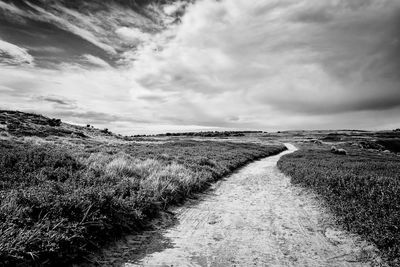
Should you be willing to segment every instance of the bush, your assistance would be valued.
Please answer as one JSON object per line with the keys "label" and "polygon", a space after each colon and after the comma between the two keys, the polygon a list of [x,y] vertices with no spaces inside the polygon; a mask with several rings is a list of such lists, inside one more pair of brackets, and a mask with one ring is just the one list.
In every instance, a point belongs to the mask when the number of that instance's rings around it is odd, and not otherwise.
{"label": "bush", "polygon": [[379,139],[375,142],[378,144],[382,146],[384,150],[388,150],[392,152],[399,153],[400,153],[400,139],[398,138],[390,138],[386,139]]}
{"label": "bush", "polygon": [[48,124],[53,127],[57,127],[61,125],[61,121],[60,119],[56,119],[52,118],[54,119],[49,119]]}
{"label": "bush", "polygon": [[103,133],[106,134],[111,134],[111,132],[107,129],[109,128],[106,128],[100,131]]}

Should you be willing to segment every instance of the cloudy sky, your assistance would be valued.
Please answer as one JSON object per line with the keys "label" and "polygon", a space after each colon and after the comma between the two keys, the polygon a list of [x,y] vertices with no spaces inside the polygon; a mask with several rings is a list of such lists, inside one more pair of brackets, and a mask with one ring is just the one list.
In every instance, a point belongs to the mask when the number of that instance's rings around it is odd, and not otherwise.
{"label": "cloudy sky", "polygon": [[220,0],[198,0],[190,3],[177,1],[161,6],[153,4],[142,8],[128,8],[98,0],[90,0],[74,6],[62,3],[41,5],[37,2],[0,0],[0,108],[32,111],[76,123],[106,127],[116,132],[128,134],[214,129],[257,129],[269,131],[291,129],[382,129],[400,128],[400,0]]}

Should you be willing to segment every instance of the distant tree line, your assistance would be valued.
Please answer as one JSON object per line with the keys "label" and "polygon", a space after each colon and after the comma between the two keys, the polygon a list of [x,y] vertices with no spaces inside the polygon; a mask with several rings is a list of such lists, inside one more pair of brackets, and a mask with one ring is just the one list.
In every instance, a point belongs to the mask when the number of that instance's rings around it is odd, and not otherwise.
{"label": "distant tree line", "polygon": [[159,137],[178,136],[183,136],[204,137],[235,137],[244,136],[247,134],[263,133],[263,131],[203,131],[199,132],[190,132],[172,133],[168,133],[153,135],[134,135],[134,137],[146,137],[155,136]]}

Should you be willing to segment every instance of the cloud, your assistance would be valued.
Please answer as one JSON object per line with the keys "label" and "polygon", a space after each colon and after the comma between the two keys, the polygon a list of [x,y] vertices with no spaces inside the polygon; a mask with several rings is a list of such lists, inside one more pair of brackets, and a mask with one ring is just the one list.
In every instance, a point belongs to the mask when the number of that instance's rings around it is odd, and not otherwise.
{"label": "cloud", "polygon": [[0,39],[0,64],[19,65],[33,65],[34,63],[34,58],[28,53],[27,49],[26,49],[4,41]]}
{"label": "cloud", "polygon": [[[220,95],[226,92],[241,92],[244,97],[266,109],[270,108],[308,114],[348,112],[363,110],[381,110],[400,106],[400,93],[398,89],[398,30],[393,26],[398,24],[400,5],[390,1],[331,1],[316,3],[309,1],[257,1],[250,3],[246,1],[202,1],[188,8],[180,26],[176,28],[175,36],[158,54],[145,48],[139,52],[140,56],[135,64],[137,71],[135,77],[144,87],[164,90],[200,92],[206,97],[212,95]],[[245,109],[239,112],[247,113]]]}
{"label": "cloud", "polygon": [[163,10],[166,15],[171,16],[178,15],[176,14],[182,15],[184,12],[188,4],[188,2],[182,1],[176,1],[169,4],[163,6]]}
{"label": "cloud", "polygon": [[71,99],[69,99],[63,96],[55,95],[48,95],[44,96],[39,96],[33,97],[33,102],[40,101],[50,103],[52,104],[52,108],[55,110],[74,110],[77,108],[76,101]]}
{"label": "cloud", "polygon": [[[100,48],[112,54],[116,53],[115,49],[109,45],[104,43],[95,36],[92,32],[88,30],[84,27],[80,27],[75,25],[66,19],[62,16],[58,16],[55,14],[50,12],[39,6],[33,4],[27,1],[23,2],[31,8],[31,10],[25,10],[20,8],[13,4],[10,4],[0,1],[0,8],[17,16],[24,18],[28,18],[34,20],[46,22],[53,24],[60,28],[68,31],[82,38]],[[66,12],[67,8],[62,11]]]}
{"label": "cloud", "polygon": [[141,120],[134,120],[127,118],[129,117],[114,115],[107,113],[92,111],[59,111],[54,114],[62,117],[73,118],[79,117],[82,121],[86,121],[91,123],[100,124],[110,124],[114,122],[140,122],[140,123],[144,122],[148,122],[149,121]]}
{"label": "cloud", "polygon": [[100,67],[107,68],[111,67],[107,62],[95,56],[87,54],[86,54],[81,57],[86,61],[86,62],[92,65]]}
{"label": "cloud", "polygon": [[51,13],[40,7],[30,3],[26,2],[30,7],[39,13],[39,15],[33,16],[36,19],[56,24],[59,27],[75,34],[95,45],[100,48],[111,54],[116,54],[116,50],[111,46],[105,43],[100,40],[90,31],[84,28],[81,28],[71,23],[67,20],[62,17],[56,16],[55,14]]}
{"label": "cloud", "polygon": [[[111,67],[99,54],[85,52],[70,62],[64,62],[53,69],[1,67],[0,76],[1,86],[10,90],[0,90],[0,105],[22,110],[35,109],[39,112],[84,124],[97,123],[99,127],[114,128],[123,133],[142,133],[148,131],[170,131],[182,129],[262,129],[266,130],[311,128],[315,129],[344,128],[378,129],[400,124],[398,115],[400,111],[399,71],[400,63],[400,31],[397,26],[400,20],[400,2],[388,0],[340,0],[330,1],[292,0],[249,1],[245,0],[205,0],[183,6],[178,3],[163,8],[170,16],[186,10],[179,23],[164,22],[167,28],[147,26],[145,18],[131,15],[114,6],[106,22],[102,20],[106,13],[92,15],[57,6],[51,11],[74,25],[79,25],[97,41],[114,48],[123,64]],[[120,17],[127,21],[126,26],[119,22]],[[35,96],[42,96],[40,106]],[[74,28],[62,26],[72,32]]]}
{"label": "cloud", "polygon": [[136,28],[121,27],[116,30],[117,35],[118,35],[123,39],[126,41],[135,45],[137,45],[145,41],[148,41],[150,38],[151,37],[147,34],[142,32],[140,29]]}
{"label": "cloud", "polygon": [[130,71],[110,68],[83,69],[76,66],[72,67],[66,65],[55,70],[41,69],[2,67],[0,74],[0,80],[3,87],[10,90],[0,90],[0,106],[3,108],[33,111],[45,114],[53,117],[60,116],[61,119],[82,124],[95,124],[99,127],[110,128],[121,123],[131,125],[120,130],[124,132],[132,132],[141,124],[150,122],[161,123],[146,108],[147,102],[138,98],[129,91],[135,85],[130,79]]}
{"label": "cloud", "polygon": [[1,86],[0,84],[0,91],[8,92],[13,91],[13,89],[5,86]]}
{"label": "cloud", "polygon": [[0,1],[0,8],[4,10],[9,11],[11,13],[22,16],[26,13],[13,4],[5,3],[7,2]]}
{"label": "cloud", "polygon": [[158,95],[150,94],[146,94],[148,95],[138,96],[138,99],[140,99],[150,102],[165,102],[166,100],[166,98],[162,96]]}
{"label": "cloud", "polygon": [[[0,13],[5,16],[5,21],[19,22],[25,24],[35,24],[35,22],[43,22],[56,27],[81,38],[104,51],[110,55],[116,57],[121,50],[125,50],[132,47],[132,37],[134,33],[141,36],[135,36],[145,38],[146,34],[136,29],[143,29],[146,31],[157,31],[162,29],[161,22],[156,22],[151,16],[161,15],[161,10],[157,9],[157,5],[153,9],[153,14],[147,14],[145,8],[139,12],[115,3],[90,1],[73,5],[67,5],[58,1],[50,3],[43,3],[35,1],[23,1],[24,5],[16,5],[12,3],[7,3],[0,0]],[[37,25],[41,27],[45,25]]]}
{"label": "cloud", "polygon": [[334,18],[334,14],[331,13],[331,9],[327,9],[326,7],[320,5],[319,7],[318,5],[310,8],[311,9],[302,10],[299,12],[293,15],[293,20],[298,22],[309,23],[317,23],[315,24],[327,23],[331,22]]}
{"label": "cloud", "polygon": [[68,105],[70,104],[66,101],[65,100],[54,97],[42,97],[41,99],[45,101],[51,102],[61,105]]}

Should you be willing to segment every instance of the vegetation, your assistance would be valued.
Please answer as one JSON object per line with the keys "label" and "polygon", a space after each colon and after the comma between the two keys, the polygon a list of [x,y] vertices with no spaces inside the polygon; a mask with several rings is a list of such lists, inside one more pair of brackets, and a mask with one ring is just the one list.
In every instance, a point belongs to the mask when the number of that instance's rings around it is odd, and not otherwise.
{"label": "vegetation", "polygon": [[62,120],[58,119],[52,118],[54,119],[49,119],[48,122],[49,126],[56,127],[57,127],[61,125],[61,121]]}
{"label": "vegetation", "polygon": [[103,133],[106,134],[111,134],[111,132],[107,129],[109,128],[106,128],[100,131]]}
{"label": "vegetation", "polygon": [[337,155],[330,152],[328,146],[315,146],[310,148],[304,148],[292,154],[282,157],[277,166],[285,173],[291,177],[293,183],[311,188],[324,198],[340,222],[344,227],[361,235],[376,244],[379,249],[384,252],[393,266],[400,266],[400,157],[392,153],[382,153],[378,151],[370,151],[352,147],[345,147],[349,155]]}
{"label": "vegetation", "polygon": [[27,113],[16,111],[0,110],[0,125],[5,125],[5,128],[0,127],[0,131],[7,131],[11,134],[18,136],[36,136],[40,137],[57,136],[68,136],[74,134],[82,137],[86,137],[81,131],[62,123],[60,119],[51,119],[41,115],[31,113]]}
{"label": "vegetation", "polygon": [[62,145],[49,142],[40,143],[11,140],[0,140],[0,265],[28,264],[37,263],[45,265],[63,264],[78,259],[89,251],[97,248],[107,241],[126,232],[140,231],[161,210],[172,204],[180,202],[197,192],[206,188],[209,184],[250,161],[283,151],[283,146],[264,146],[240,143],[180,141],[151,144],[143,144],[128,142],[123,144],[106,142],[85,146],[68,143]]}
{"label": "vegetation", "polygon": [[[190,132],[172,133],[158,134],[154,136],[163,137],[178,136],[199,137],[242,137],[247,135],[245,134],[257,134],[264,133],[261,131],[202,131],[198,132]],[[135,135],[135,137],[150,137],[147,135]]]}
{"label": "vegetation", "polygon": [[390,138],[392,139],[386,138],[381,138],[376,141],[377,144],[382,146],[385,150],[388,150],[393,152],[400,153],[400,139]]}

